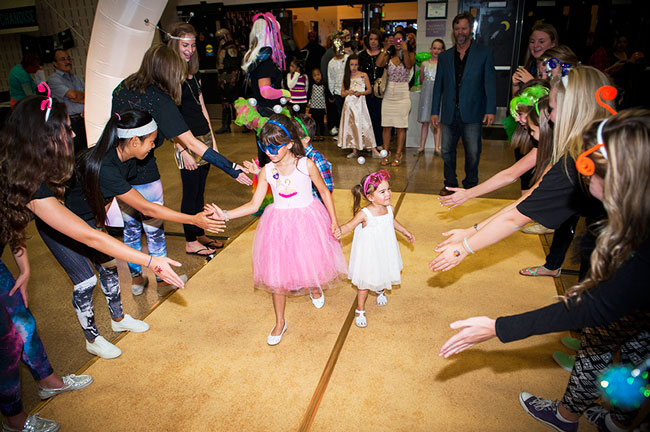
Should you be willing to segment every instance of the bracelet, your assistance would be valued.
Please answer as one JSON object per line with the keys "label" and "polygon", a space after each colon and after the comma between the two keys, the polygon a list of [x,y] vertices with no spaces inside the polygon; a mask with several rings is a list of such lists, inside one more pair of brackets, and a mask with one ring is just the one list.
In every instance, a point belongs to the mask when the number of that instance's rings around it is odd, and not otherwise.
{"label": "bracelet", "polygon": [[183,149],[179,151],[179,154],[183,153],[182,152],[187,150],[187,148],[183,148]]}
{"label": "bracelet", "polygon": [[477,233],[478,231],[478,224],[474,224],[474,228]]}
{"label": "bracelet", "polygon": [[465,248],[470,254],[474,254],[475,253],[469,246],[467,240],[467,238],[464,238],[463,243],[463,244]]}
{"label": "bracelet", "polygon": [[225,217],[224,221],[227,222],[230,220],[228,213],[228,211],[227,210],[223,210],[223,211]]}
{"label": "bracelet", "polygon": [[152,261],[152,257],[150,254],[150,258],[148,263],[146,267],[149,268]]}

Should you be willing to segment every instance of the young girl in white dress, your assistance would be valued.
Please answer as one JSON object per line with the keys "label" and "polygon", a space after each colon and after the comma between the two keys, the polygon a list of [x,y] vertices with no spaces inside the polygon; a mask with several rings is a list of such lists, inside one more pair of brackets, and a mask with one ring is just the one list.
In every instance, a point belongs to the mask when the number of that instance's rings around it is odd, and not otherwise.
{"label": "young girl in white dress", "polygon": [[358,70],[359,62],[357,55],[350,55],[347,60],[341,91],[341,95],[345,100],[341,115],[338,139],[338,146],[344,149],[352,148],[352,153],[348,154],[348,158],[358,157],[358,150],[371,149],[374,158],[381,158],[377,149],[372,124],[366,103],[365,96],[371,93],[372,89],[367,74]]}
{"label": "young girl in white dress", "polygon": [[[401,283],[400,271],[403,267],[395,230],[400,231],[412,244],[415,239],[413,235],[393,217],[393,207],[390,205],[391,191],[388,181],[390,177],[387,171],[381,170],[364,177],[361,182],[352,188],[352,192],[354,199],[353,211],[354,215],[350,221],[340,227],[340,234],[343,235],[354,230],[354,234],[348,272],[348,277],[358,289],[357,306],[355,313],[355,324],[359,327],[367,327],[365,305],[369,289],[377,294],[377,306],[383,306],[387,304],[385,290]],[[370,204],[362,209],[360,205],[362,195]]]}
{"label": "young girl in white dress", "polygon": [[[445,43],[440,39],[435,39],[430,48],[431,58],[422,64],[419,76],[422,86],[418,110],[418,121],[422,123],[421,132],[420,146],[418,154],[423,154],[429,129],[433,97],[433,91],[437,69],[439,54],[445,50]],[[434,155],[440,157],[441,127],[433,128],[435,146]]]}

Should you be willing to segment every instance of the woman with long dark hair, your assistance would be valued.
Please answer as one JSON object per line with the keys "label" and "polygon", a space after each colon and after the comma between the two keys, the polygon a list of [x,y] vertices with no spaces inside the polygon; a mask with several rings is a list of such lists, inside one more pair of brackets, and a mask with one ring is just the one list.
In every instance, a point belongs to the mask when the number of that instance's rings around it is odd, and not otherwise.
{"label": "woman with long dark hair", "polygon": [[180,265],[169,258],[152,257],[133,250],[103,232],[94,229],[63,206],[65,184],[72,172],[72,134],[65,104],[39,95],[27,96],[16,105],[0,135],[0,242],[0,252],[8,245],[19,261],[21,274],[16,281],[0,260],[0,314],[4,316],[0,321],[0,358],[8,367],[0,367],[0,410],[5,417],[5,427],[20,430],[30,427],[36,430],[58,430],[56,422],[47,422],[34,415],[28,417],[22,410],[17,364],[20,356],[40,386],[39,394],[44,399],[62,392],[81,389],[93,381],[88,375],[60,377],[54,373],[37,332],[34,318],[27,307],[27,283],[29,271],[25,249],[26,241],[25,229],[34,214],[58,231],[105,253],[151,267],[170,283],[184,285],[169,265]]}

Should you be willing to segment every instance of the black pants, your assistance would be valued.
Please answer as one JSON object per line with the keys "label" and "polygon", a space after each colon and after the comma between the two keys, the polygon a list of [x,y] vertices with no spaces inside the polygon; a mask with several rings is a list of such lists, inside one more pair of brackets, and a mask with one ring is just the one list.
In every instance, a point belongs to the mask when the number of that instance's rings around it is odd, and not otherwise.
{"label": "black pants", "polygon": [[[328,131],[335,127],[338,128],[340,121],[340,117],[337,110],[336,103],[334,102],[330,102],[330,100],[326,95],[326,103],[327,123],[327,127]],[[334,98],[330,94],[329,98],[330,97]]]}
{"label": "black pants", "polygon": [[563,223],[560,227],[555,230],[549,252],[546,258],[545,267],[550,270],[557,270],[561,267],[567,253],[574,237],[576,226],[580,216],[572,216]]}
{"label": "black pants", "polygon": [[74,145],[75,155],[79,154],[84,150],[88,148],[85,125],[84,119],[80,116],[71,116],[70,119],[71,123],[71,127],[75,134]]}
{"label": "black pants", "polygon": [[325,122],[324,124],[325,110],[323,109],[314,109],[310,109],[310,114],[312,118],[316,124],[316,136],[325,136]]}
{"label": "black pants", "polygon": [[[209,175],[210,164],[205,164],[194,170],[181,169],[180,172],[182,183],[182,193],[181,212],[187,214],[195,214],[203,211],[204,203],[204,194],[208,173]],[[203,229],[192,225],[183,224],[183,227],[186,241],[191,242],[196,241],[197,237],[202,236],[205,234]]]}
{"label": "black pants", "polygon": [[383,145],[383,129],[381,125],[381,110],[382,100],[381,98],[377,98],[371,94],[366,96],[366,103],[368,108],[376,143],[378,147]]}

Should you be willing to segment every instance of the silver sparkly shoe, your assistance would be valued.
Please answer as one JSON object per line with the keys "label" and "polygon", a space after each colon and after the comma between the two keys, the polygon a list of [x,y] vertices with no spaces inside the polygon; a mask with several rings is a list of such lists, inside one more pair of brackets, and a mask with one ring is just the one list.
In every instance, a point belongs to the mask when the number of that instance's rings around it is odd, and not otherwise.
{"label": "silver sparkly shoe", "polygon": [[3,422],[2,425],[2,432],[55,432],[60,429],[60,425],[56,421],[42,418],[38,416],[38,413],[33,415],[29,415],[22,429],[14,429],[10,427]]}
{"label": "silver sparkly shoe", "polygon": [[88,386],[93,382],[93,378],[89,375],[79,375],[72,374],[62,377],[64,385],[59,388],[46,388],[39,386],[39,395],[41,399],[47,399],[61,393],[65,392],[78,390],[84,388]]}

